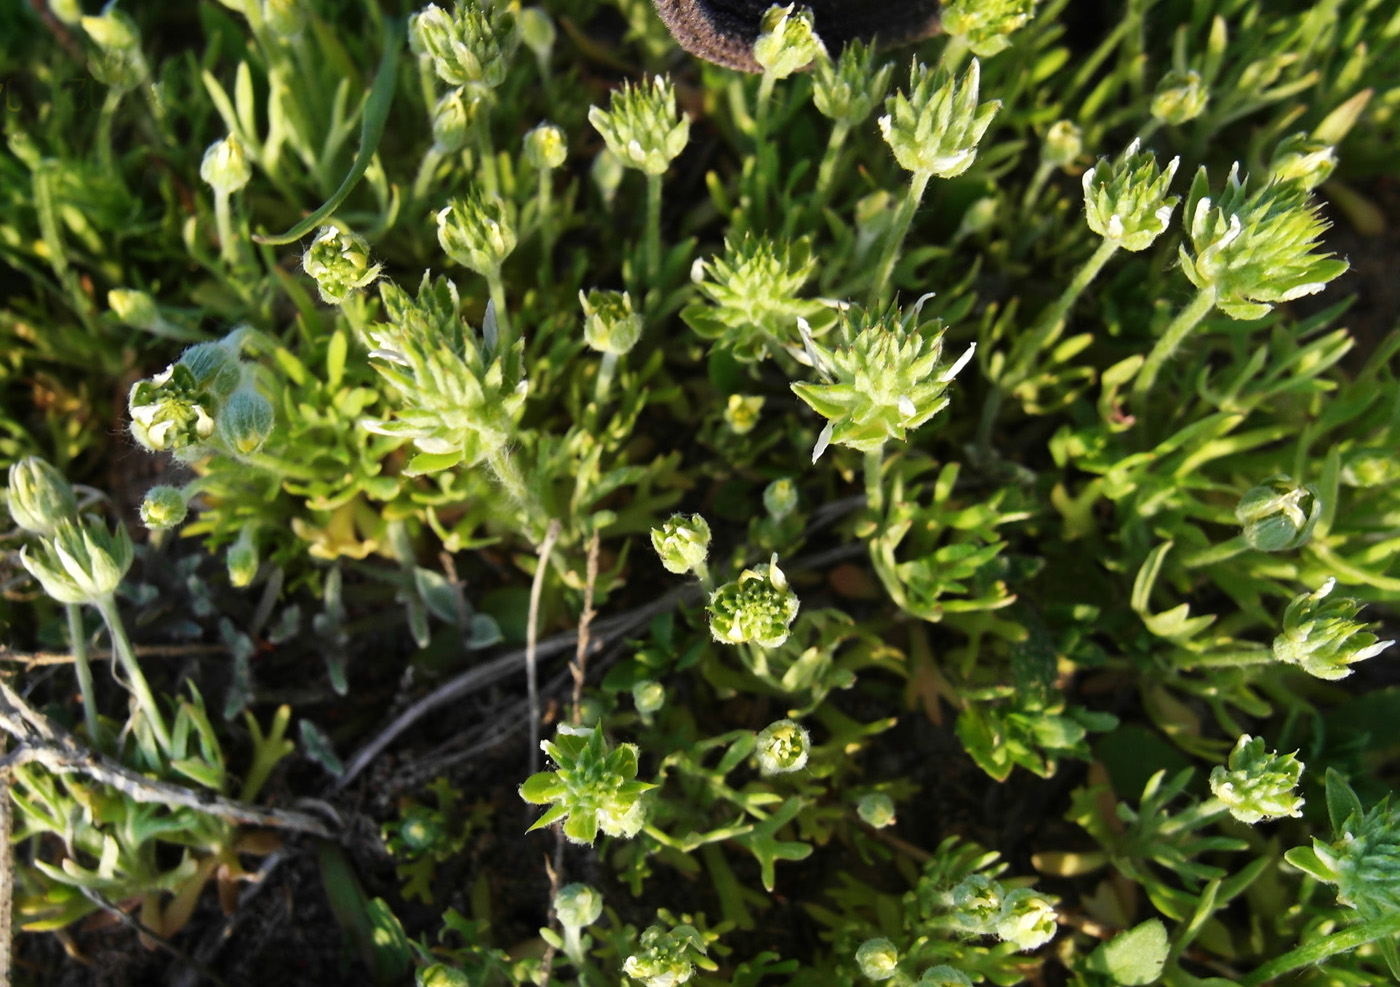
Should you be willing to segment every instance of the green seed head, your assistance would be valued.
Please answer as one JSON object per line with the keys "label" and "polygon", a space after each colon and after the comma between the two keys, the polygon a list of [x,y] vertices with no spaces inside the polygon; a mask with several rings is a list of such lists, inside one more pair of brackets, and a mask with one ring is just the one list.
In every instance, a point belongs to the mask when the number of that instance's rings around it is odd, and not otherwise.
{"label": "green seed head", "polygon": [[456,3],[451,16],[432,3],[410,18],[409,28],[411,49],[415,52],[430,59],[434,70],[440,79],[452,86],[469,87],[475,99],[496,88],[504,81],[509,64],[519,40],[514,18],[507,3],[477,2]]}
{"label": "green seed head", "polygon": [[250,180],[252,172],[243,143],[234,133],[212,144],[205,150],[200,169],[200,177],[217,192],[227,195],[242,189]]}
{"label": "green seed head", "polygon": [[1204,83],[1200,74],[1194,70],[1172,70],[1161,79],[1150,104],[1151,115],[1157,120],[1167,124],[1178,125],[1197,118],[1204,110],[1209,100],[1209,89]]}
{"label": "green seed head", "polygon": [[1382,641],[1365,629],[1366,625],[1356,619],[1363,605],[1355,599],[1329,596],[1335,585],[1335,579],[1329,577],[1317,591],[1296,597],[1286,608],[1283,620],[1283,632],[1273,642],[1273,654],[1277,660],[1298,666],[1315,677],[1330,680],[1345,678],[1352,673],[1351,664],[1376,656],[1394,644],[1394,640]]}
{"label": "green seed head", "polygon": [[846,44],[835,63],[828,58],[817,58],[813,75],[813,101],[820,113],[833,120],[851,127],[864,121],[887,94],[894,64],[886,62],[874,67],[874,48],[859,39]]}
{"label": "green seed head", "polygon": [[651,76],[650,81],[637,85],[625,81],[621,88],[613,91],[608,111],[595,106],[590,108],[589,120],[603,137],[611,153],[624,165],[652,175],[662,175],[688,143],[689,119],[677,110],[674,89],[668,77]]}
{"label": "green seed head", "polygon": [[711,534],[708,523],[698,514],[689,515],[675,514],[660,527],[651,530],[652,544],[666,570],[675,574],[685,574],[703,565],[707,557]]}
{"label": "green seed head", "polygon": [[787,640],[790,626],[799,609],[799,599],[789,588],[785,576],[777,565],[776,553],[771,563],[744,570],[737,579],[718,588],[712,596],[708,608],[710,614],[712,636],[717,641],[730,644],[752,642],[766,648],[777,648]]}
{"label": "green seed head", "polygon": [[742,362],[755,362],[766,358],[771,347],[791,341],[799,319],[820,319],[826,308],[819,300],[800,298],[800,293],[817,268],[808,238],[788,242],[746,232],[741,238],[726,240],[724,255],[694,262],[691,277],[706,302],[698,301],[686,307],[681,316],[700,337],[712,340]]}
{"label": "green seed head", "polygon": [[1296,760],[1296,754],[1281,755],[1267,750],[1263,738],[1254,738],[1246,734],[1241,736],[1228,758],[1226,766],[1217,766],[1211,771],[1210,784],[1213,794],[1225,804],[1234,818],[1248,824],[1283,817],[1301,817],[1304,799],[1294,793],[1305,765]]}
{"label": "green seed head", "polygon": [[140,518],[147,528],[154,530],[168,530],[179,526],[187,517],[188,507],[184,492],[178,488],[166,485],[159,485],[148,490],[140,507]]}
{"label": "green seed head", "polygon": [[1011,46],[1010,35],[1025,25],[1033,17],[1035,0],[953,0],[943,7],[941,18],[942,29],[949,35],[958,38],[975,54],[982,57],[990,57]]}
{"label": "green seed head", "polygon": [[858,947],[855,957],[858,966],[865,977],[873,981],[884,981],[893,978],[898,971],[899,952],[891,941],[884,938],[873,938],[865,941]]}
{"label": "green seed head", "polygon": [[980,141],[1001,106],[999,99],[979,104],[980,62],[974,57],[961,81],[953,79],[944,69],[931,70],[916,60],[911,65],[909,93],[899,92],[885,100],[886,115],[879,119],[880,131],[901,166],[911,172],[947,178],[962,174],[972,165]]}
{"label": "green seed head", "polygon": [[1167,192],[1179,163],[1179,158],[1173,158],[1164,169],[1159,169],[1153,152],[1139,152],[1139,142],[1135,139],[1115,163],[1102,159],[1083,175],[1084,199],[1088,226],[1106,240],[1130,251],[1141,251],[1150,246],[1167,227],[1173,211],[1180,200],[1179,196],[1168,196]]}
{"label": "green seed head", "polygon": [[815,32],[813,13],[807,7],[796,8],[796,4],[781,6],[775,4],[766,11],[761,20],[760,33],[754,45],[754,58],[766,74],[777,79],[784,79],[820,58],[826,59],[826,48]]}
{"label": "green seed head", "polygon": [[303,269],[316,281],[321,299],[328,304],[343,304],[351,294],[364,288],[376,280],[382,269],[382,264],[373,264],[368,241],[356,234],[343,231],[333,226],[324,226],[318,233],[303,255]]}
{"label": "green seed head", "polygon": [[473,189],[466,196],[455,198],[436,214],[439,244],[453,261],[488,278],[496,276],[505,259],[515,248],[517,240],[503,201],[479,189]]}
{"label": "green seed head", "polygon": [[620,355],[629,352],[639,340],[643,327],[641,314],[633,311],[629,293],[609,290],[592,289],[586,294],[580,290],[579,297],[584,313],[584,334],[587,345],[595,351]]}
{"label": "green seed head", "polygon": [[28,457],[12,464],[9,469],[7,494],[9,511],[14,522],[22,529],[36,535],[51,536],[61,522],[78,520],[78,505],[73,489],[61,472],[46,461],[37,457]]}

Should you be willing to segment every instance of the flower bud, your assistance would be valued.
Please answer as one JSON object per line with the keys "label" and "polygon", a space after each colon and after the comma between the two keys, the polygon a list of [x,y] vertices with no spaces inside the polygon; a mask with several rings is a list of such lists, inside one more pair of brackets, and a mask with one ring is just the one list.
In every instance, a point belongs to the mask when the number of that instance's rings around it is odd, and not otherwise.
{"label": "flower bud", "polygon": [[826,48],[815,31],[813,14],[809,8],[801,7],[794,14],[795,3],[784,7],[774,4],[762,15],[760,33],[754,45],[754,58],[765,74],[777,79],[784,79],[820,58],[827,58]]}
{"label": "flower bud", "polygon": [[893,978],[897,971],[899,959],[898,951],[890,940],[883,938],[873,938],[865,941],[858,947],[855,958],[862,974],[869,979],[875,981],[884,981]]}
{"label": "flower bud", "polygon": [[465,145],[479,104],[475,102],[468,103],[464,98],[464,89],[459,87],[449,91],[437,102],[432,112],[431,128],[434,139],[433,150],[439,154],[448,154],[458,151]]}
{"label": "flower bud", "polygon": [[952,896],[957,921],[961,928],[975,934],[986,934],[992,932],[997,918],[1000,914],[1005,893],[1000,883],[982,874],[969,874],[953,889]]}
{"label": "flower bud", "polygon": [[776,552],[770,564],[763,564],[743,571],[737,579],[720,587],[712,595],[708,608],[711,615],[711,632],[716,641],[732,644],[752,642],[766,648],[777,648],[787,640],[790,626],[799,609],[799,599],[788,587],[786,577],[778,566]]}
{"label": "flower bud", "polygon": [[242,382],[243,372],[236,347],[225,341],[197,344],[186,349],[178,360],[177,365],[188,372],[196,389],[209,392],[220,400],[228,398]]}
{"label": "flower bud", "polygon": [[531,50],[538,60],[545,61],[550,57],[557,37],[557,31],[551,17],[543,7],[531,6],[522,10],[518,18],[518,25],[521,39]]}
{"label": "flower bud", "polygon": [[443,250],[453,261],[486,277],[494,277],[517,243],[516,236],[508,218],[504,201],[474,188],[467,196],[452,199],[449,205],[437,213],[438,239]]}
{"label": "flower bud", "polygon": [[666,699],[666,694],[664,686],[655,680],[646,679],[638,682],[632,687],[632,694],[635,707],[640,714],[647,716],[656,712],[664,707]]}
{"label": "flower bud", "polygon": [[525,158],[530,165],[538,170],[551,170],[559,167],[565,162],[567,155],[567,143],[563,130],[553,124],[543,123],[533,129],[526,134],[523,142]]}
{"label": "flower bud", "polygon": [[513,17],[505,3],[483,4],[476,2],[458,2],[451,16],[432,3],[410,18],[410,49],[429,58],[438,77],[451,86],[468,86],[479,95],[497,87],[504,81],[509,62],[519,39]]}
{"label": "flower bud", "polygon": [[895,806],[892,799],[887,794],[879,792],[872,792],[862,796],[857,805],[857,812],[862,821],[873,828],[880,829],[892,825],[895,821]]}
{"label": "flower bud", "polygon": [[765,402],[763,396],[730,394],[723,414],[724,419],[729,428],[737,435],[744,435],[751,431],[757,424],[761,410]]}
{"label": "flower bud", "polygon": [[101,14],[96,16],[83,16],[78,19],[83,29],[99,50],[96,56],[89,60],[90,71],[99,82],[121,90],[135,88],[148,74],[148,67],[141,49],[139,32],[133,20],[110,1],[105,5]]}
{"label": "flower bud", "polygon": [[776,521],[780,521],[790,515],[797,505],[798,500],[796,486],[791,478],[781,478],[770,483],[765,489],[763,496],[764,506],[769,515]]}
{"label": "flower bud", "polygon": [[1082,152],[1082,131],[1072,120],[1059,120],[1047,130],[1042,146],[1041,153],[1041,160],[1051,167],[1064,167],[1077,159]]}
{"label": "flower bud", "polygon": [[620,355],[629,352],[639,340],[643,327],[642,315],[633,311],[629,293],[606,290],[592,289],[587,294],[579,292],[580,302],[584,312],[584,334],[587,345],[595,351]]}
{"label": "flower bud", "polygon": [[251,584],[259,568],[259,553],[253,537],[252,525],[246,525],[241,531],[238,538],[229,548],[226,554],[226,562],[230,585],[241,589]]}
{"label": "flower bud", "polygon": [[1393,451],[1383,448],[1364,447],[1352,449],[1342,455],[1340,477],[1341,483],[1354,488],[1372,488],[1400,483],[1400,461]]}
{"label": "flower bud", "polygon": [[1235,513],[1245,540],[1252,548],[1267,552],[1289,551],[1301,547],[1307,540],[1322,511],[1322,505],[1315,487],[1309,484],[1298,484],[1285,474],[1270,478],[1246,492],[1238,503]]}
{"label": "flower bud", "polygon": [[1173,158],[1164,169],[1159,170],[1153,152],[1139,152],[1139,142],[1135,139],[1115,163],[1102,159],[1084,174],[1083,183],[1086,220],[1091,229],[1106,240],[1130,251],[1140,251],[1149,247],[1166,228],[1180,197],[1166,195],[1179,163],[1179,158]]}
{"label": "flower bud", "polygon": [[956,240],[979,234],[991,229],[995,225],[1001,202],[996,195],[988,195],[978,199],[965,211],[955,235]]}
{"label": "flower bud", "polygon": [[817,59],[813,75],[813,102],[819,112],[832,120],[853,126],[865,120],[887,93],[893,63],[883,63],[877,68],[873,67],[874,47],[861,40],[854,40],[846,44],[837,60]]}
{"label": "flower bud", "polygon": [[145,331],[151,331],[158,327],[163,321],[153,298],[144,291],[117,288],[109,291],[107,297],[108,304],[115,315],[127,326]]}
{"label": "flower bud", "polygon": [[[446,843],[448,835],[442,813],[424,805],[412,805],[402,812],[397,829],[398,842],[408,854],[416,856],[429,852],[442,846]],[[391,844],[391,851],[396,848]]]}
{"label": "flower bud", "polygon": [[1204,111],[1209,99],[1209,91],[1198,72],[1194,70],[1181,71],[1173,70],[1165,75],[1159,83],[1150,104],[1150,112],[1155,119],[1167,124],[1178,125],[1194,119]]}
{"label": "flower bud", "polygon": [[974,987],[968,975],[944,963],[925,970],[917,982],[915,987]]}
{"label": "flower bud", "polygon": [[603,905],[603,898],[600,892],[587,884],[579,883],[571,883],[560,888],[554,899],[554,908],[561,925],[577,929],[585,928],[598,920],[602,913]]}
{"label": "flower bud", "polygon": [[133,545],[125,527],[119,524],[112,532],[97,518],[61,520],[55,527],[53,534],[40,542],[38,546],[23,546],[20,555],[21,563],[39,581],[47,595],[58,602],[68,604],[90,604],[110,599],[133,560]]}
{"label": "flower bud", "polygon": [[73,489],[61,472],[41,458],[31,456],[14,463],[9,467],[8,506],[12,519],[22,529],[35,535],[50,536],[63,520],[76,521],[78,517],[78,505]]}
{"label": "flower bud", "polygon": [[653,546],[665,568],[675,574],[685,574],[704,565],[711,537],[709,525],[699,514],[685,515],[675,514],[660,527],[652,529],[651,536]]}
{"label": "flower bud", "polygon": [[1248,824],[1283,817],[1301,817],[1304,799],[1294,793],[1305,765],[1296,760],[1296,753],[1283,755],[1267,751],[1264,740],[1246,734],[1241,736],[1228,758],[1227,765],[1213,768],[1209,780],[1212,793],[1225,805],[1235,819]]}
{"label": "flower bud", "polygon": [[596,106],[590,107],[589,120],[603,137],[609,150],[624,165],[652,175],[662,175],[686,146],[689,135],[689,118],[677,110],[674,89],[669,78],[652,76],[648,82],[637,85],[625,81],[621,88],[613,91],[607,112]]}
{"label": "flower bud", "polygon": [[793,720],[785,719],[772,723],[757,735],[755,749],[760,771],[764,776],[782,773],[787,773],[799,770],[807,764],[811,748],[809,731]]}
{"label": "flower bud", "polygon": [[252,172],[243,143],[234,133],[221,140],[215,142],[206,149],[200,168],[200,177],[217,192],[227,195],[242,189],[250,180]]}
{"label": "flower bud", "polygon": [[321,228],[303,255],[302,262],[304,271],[316,281],[321,299],[328,304],[341,305],[354,292],[364,288],[376,280],[382,269],[382,264],[371,264],[370,246],[365,239],[353,233],[343,231],[333,226],[326,226]]}
{"label": "flower bud", "polygon": [[915,60],[911,65],[909,93],[899,92],[885,100],[886,114],[878,120],[881,133],[901,166],[911,172],[950,178],[964,173],[974,161],[978,144],[1001,106],[1000,100],[979,103],[980,62],[974,57],[960,82],[952,78],[944,69],[931,70]]}
{"label": "flower bud", "polygon": [[1331,176],[1337,164],[1337,158],[1334,146],[1312,139],[1302,132],[1283,139],[1275,148],[1270,165],[1270,177],[1276,181],[1294,181],[1311,190],[1323,183]]}
{"label": "flower bud", "polygon": [[148,528],[154,530],[168,530],[179,526],[187,516],[188,508],[184,492],[180,489],[169,485],[159,485],[148,490],[140,506],[140,516],[143,524]]}
{"label": "flower bud", "polygon": [[1330,681],[1344,678],[1352,673],[1351,665],[1379,654],[1394,644],[1393,640],[1379,641],[1376,635],[1364,630],[1365,625],[1354,619],[1362,609],[1360,601],[1348,598],[1327,598],[1336,584],[1330,576],[1316,592],[1297,596],[1285,609],[1282,633],[1273,641],[1273,655],[1277,660],[1298,666],[1313,676]]}
{"label": "flower bud", "polygon": [[1030,888],[1013,889],[1005,897],[995,927],[996,935],[1004,941],[1011,943],[1023,951],[1033,950],[1050,941],[1057,931],[1057,917],[1054,907],[1046,896]]}
{"label": "flower bud", "polygon": [[1011,46],[1009,36],[1028,22],[1033,14],[1035,0],[953,0],[944,5],[941,15],[942,28],[948,35],[960,39],[975,55],[989,58]]}
{"label": "flower bud", "polygon": [[218,416],[218,430],[220,437],[235,455],[244,457],[252,455],[258,451],[272,432],[275,422],[274,409],[270,402],[253,388],[245,387],[236,391],[228,400]]}

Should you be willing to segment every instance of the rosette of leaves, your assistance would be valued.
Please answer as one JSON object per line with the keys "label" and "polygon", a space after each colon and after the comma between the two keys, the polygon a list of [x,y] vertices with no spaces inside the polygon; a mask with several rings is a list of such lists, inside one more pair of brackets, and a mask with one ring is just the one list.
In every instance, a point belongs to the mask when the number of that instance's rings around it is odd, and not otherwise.
{"label": "rosette of leaves", "polygon": [[600,830],[608,836],[632,837],[642,828],[646,815],[643,794],[657,786],[650,783],[636,781],[638,748],[632,744],[622,744],[609,750],[600,725],[589,728],[561,724],[554,741],[541,741],[541,748],[556,764],[555,770],[533,774],[520,788],[521,798],[533,804],[548,804],[552,806],[526,830],[531,832],[562,821],[564,834],[571,842],[592,845]]}
{"label": "rosette of leaves", "polygon": [[697,334],[729,352],[740,362],[756,362],[765,358],[772,349],[795,344],[799,318],[821,327],[830,323],[830,310],[819,300],[799,298],[799,293],[817,268],[810,241],[804,237],[792,242],[775,240],[746,232],[737,242],[727,238],[724,255],[696,263],[693,274],[699,293],[708,301],[694,301],[682,311],[682,318]]}
{"label": "rosette of leaves", "polygon": [[949,404],[948,385],[973,353],[971,348],[951,366],[943,363],[944,324],[938,319],[914,327],[919,308],[902,317],[896,305],[877,312],[854,304],[840,315],[837,346],[830,347],[806,338],[810,361],[825,379],[824,383],[794,382],[790,387],[803,401],[828,420],[817,441],[812,458],[815,462],[832,442],[867,453],[879,451],[888,440],[904,441],[909,431],[921,426]]}
{"label": "rosette of leaves", "polygon": [[411,440],[420,452],[404,466],[403,473],[410,477],[480,463],[502,450],[511,437],[528,389],[524,374],[522,339],[501,350],[490,310],[480,336],[470,329],[460,314],[461,302],[455,284],[441,276],[430,280],[426,273],[415,298],[391,283],[380,284],[385,320],[371,325],[365,331],[376,370],[400,393],[402,403],[393,420],[365,422],[365,427],[375,434]]}

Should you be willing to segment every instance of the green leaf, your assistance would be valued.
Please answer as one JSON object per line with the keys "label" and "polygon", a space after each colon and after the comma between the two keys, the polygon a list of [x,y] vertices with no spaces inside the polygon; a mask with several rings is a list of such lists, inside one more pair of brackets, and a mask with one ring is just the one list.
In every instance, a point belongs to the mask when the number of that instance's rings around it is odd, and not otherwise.
{"label": "green leaf", "polygon": [[1165,928],[1160,920],[1153,918],[1119,934],[1096,949],[1086,962],[1089,970],[1111,977],[1114,984],[1123,987],[1139,987],[1154,982],[1160,975],[1169,953],[1169,945]]}
{"label": "green leaf", "polygon": [[554,801],[567,790],[567,786],[556,772],[538,772],[527,779],[520,787],[520,794],[523,799],[533,804],[544,804]]}
{"label": "green leaf", "polygon": [[1359,818],[1365,815],[1364,809],[1358,797],[1348,782],[1334,768],[1328,767],[1326,774],[1326,799],[1330,821],[1335,834],[1340,834],[1348,819],[1355,817]]}

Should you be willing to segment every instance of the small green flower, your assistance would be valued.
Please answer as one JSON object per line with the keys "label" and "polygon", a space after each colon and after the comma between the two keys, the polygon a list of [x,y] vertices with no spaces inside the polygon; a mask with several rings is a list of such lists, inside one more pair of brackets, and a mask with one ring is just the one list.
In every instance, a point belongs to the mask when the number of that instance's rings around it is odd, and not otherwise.
{"label": "small green flower", "polygon": [[796,4],[781,6],[774,4],[763,14],[760,26],[760,33],[754,45],[754,58],[765,74],[777,79],[784,79],[820,58],[826,60],[826,48],[816,33],[812,11],[806,7],[797,8]]}
{"label": "small green flower", "polygon": [[1249,490],[1241,497],[1235,512],[1245,540],[1253,549],[1269,552],[1290,551],[1300,547],[1307,541],[1322,512],[1322,504],[1316,488],[1310,484],[1298,484],[1289,476],[1280,474],[1269,478]]}
{"label": "small green flower", "polygon": [[567,159],[567,141],[562,129],[552,124],[543,123],[526,133],[523,142],[525,158],[532,167],[538,170],[550,170],[560,167]]}
{"label": "small green flower", "polygon": [[755,753],[761,774],[767,776],[800,770],[807,764],[811,751],[810,732],[789,718],[773,722],[756,736]]}
{"label": "small green flower", "polygon": [[1135,139],[1115,163],[1102,159],[1082,176],[1087,223],[1095,233],[1129,251],[1141,251],[1151,245],[1168,226],[1172,213],[1181,198],[1166,194],[1179,164],[1179,158],[1173,158],[1164,169],[1159,170],[1154,153],[1139,151],[1139,142]]}
{"label": "small green flower", "polygon": [[900,165],[908,171],[949,178],[962,174],[971,166],[976,156],[977,146],[1001,106],[1000,99],[979,104],[980,62],[974,57],[960,83],[942,68],[931,70],[916,60],[911,64],[909,95],[899,92],[885,100],[886,114],[878,120],[880,129]]}
{"label": "small green flower", "polygon": [[1315,252],[1318,237],[1330,226],[1319,215],[1317,206],[1302,183],[1276,180],[1251,193],[1236,164],[1218,201],[1208,196],[1208,180],[1204,167],[1199,171],[1188,196],[1185,213],[1191,250],[1184,244],[1178,249],[1184,273],[1199,290],[1215,292],[1216,307],[1233,319],[1256,319],[1268,313],[1276,302],[1287,301],[1318,292],[1349,268],[1348,262]]}
{"label": "small green flower", "polygon": [[944,5],[941,15],[942,28],[948,35],[960,39],[975,55],[989,58],[1011,46],[1009,36],[1028,22],[1034,14],[1035,0],[953,0]]}
{"label": "small green flower", "polygon": [[875,48],[858,39],[847,43],[835,63],[828,58],[817,59],[813,75],[813,102],[820,113],[834,121],[853,127],[865,120],[888,92],[893,63],[885,62],[877,67],[873,65]]}
{"label": "small green flower", "polygon": [[20,553],[20,561],[54,601],[67,604],[94,604],[111,598],[133,561],[133,546],[126,528],[119,524],[110,532],[103,522],[93,517],[79,518],[61,519],[51,535],[40,540],[38,544],[22,546]]}
{"label": "small green flower", "polygon": [[899,953],[892,942],[885,938],[872,938],[861,943],[856,952],[855,959],[862,974],[869,979],[878,982],[888,980],[894,977],[898,971]]}
{"label": "small green flower", "polygon": [[600,725],[589,728],[560,724],[554,741],[541,741],[541,749],[556,763],[556,770],[533,774],[520,788],[521,798],[533,804],[553,804],[527,831],[534,831],[562,820],[564,835],[573,843],[592,844],[600,830],[607,836],[633,837],[645,823],[645,805],[642,795],[657,786],[635,780],[638,768],[636,746],[625,743],[609,751]]}
{"label": "small green flower", "polygon": [[510,4],[485,2],[457,2],[450,16],[435,4],[431,4],[412,16],[409,23],[410,43],[414,51],[430,59],[437,76],[449,85],[469,88],[476,98],[501,85],[518,42],[518,35]]}
{"label": "small green flower", "polygon": [[925,970],[917,982],[915,987],[972,987],[972,982],[968,975],[944,963]]}
{"label": "small green flower", "polygon": [[711,538],[710,526],[700,514],[689,515],[675,514],[658,528],[653,528],[651,532],[652,544],[666,570],[679,575],[699,569],[704,566]]}
{"label": "small green flower", "polygon": [[738,242],[726,239],[724,256],[694,262],[691,278],[706,301],[697,301],[683,309],[682,318],[700,337],[712,340],[742,362],[755,362],[766,358],[771,347],[793,343],[799,319],[825,321],[827,308],[821,301],[797,297],[817,266],[807,237],[793,242],[773,240],[746,232]]}
{"label": "small green flower", "polygon": [[168,530],[179,526],[185,519],[188,513],[188,507],[184,490],[168,485],[158,485],[147,491],[140,506],[140,516],[143,524],[148,528],[154,530]]}
{"label": "small green flower", "polygon": [[629,293],[610,290],[591,289],[586,294],[580,289],[579,298],[584,314],[584,334],[587,345],[595,351],[622,355],[630,351],[637,343],[643,329],[642,315],[633,310]]}
{"label": "small green flower", "polygon": [[567,928],[582,929],[596,922],[602,914],[603,904],[602,894],[591,886],[581,883],[571,883],[560,888],[554,899],[555,912],[561,924]]}
{"label": "small green flower", "polygon": [[706,960],[706,948],[702,936],[693,926],[681,924],[668,931],[664,926],[652,925],[640,935],[640,951],[629,956],[624,963],[623,971],[626,975],[642,982],[647,987],[675,987],[690,980],[698,961],[707,968],[714,968],[712,963]]}
{"label": "small green flower", "polygon": [[736,644],[752,642],[766,648],[778,648],[788,639],[790,625],[797,615],[800,604],[797,595],[791,591],[774,553],[771,563],[744,570],[737,579],[718,588],[711,597],[708,607],[711,618],[710,626],[713,638],[721,643]]}
{"label": "small green flower", "polygon": [[1057,916],[1050,899],[1045,895],[1030,888],[1017,888],[1006,894],[995,924],[995,932],[999,938],[1016,946],[1019,950],[1026,951],[1035,949],[1050,941],[1057,931]]}
{"label": "small green flower", "polygon": [[765,489],[763,496],[763,500],[766,512],[776,521],[780,521],[789,516],[796,507],[798,502],[798,498],[796,486],[791,478],[781,478],[770,483]]}
{"label": "small green flower", "polygon": [[1337,165],[1337,156],[1333,146],[1314,139],[1303,133],[1297,133],[1283,139],[1275,148],[1270,165],[1270,181],[1285,182],[1295,182],[1310,190],[1320,185],[1330,177]]}
{"label": "small green flower", "polygon": [[757,425],[761,411],[766,400],[763,396],[732,394],[728,397],[723,414],[726,424],[737,435],[747,434]]}
{"label": "small green flower", "polygon": [[481,103],[467,99],[465,87],[458,87],[449,91],[438,100],[432,111],[431,128],[434,140],[433,149],[438,154],[450,154],[460,150],[466,143]]}
{"label": "small green flower", "polygon": [[1210,93],[1199,72],[1192,70],[1171,70],[1160,80],[1150,104],[1150,113],[1157,120],[1170,125],[1178,125],[1197,118],[1204,110],[1209,100]]}
{"label": "small green flower", "polygon": [[325,226],[320,229],[303,256],[302,262],[304,271],[316,281],[322,302],[335,305],[342,304],[352,293],[364,288],[376,280],[382,269],[382,264],[372,264],[369,244],[364,238],[333,226]]}
{"label": "small green flower", "polygon": [[1210,786],[1215,797],[1225,804],[1234,818],[1249,825],[1276,818],[1301,816],[1304,798],[1294,793],[1305,766],[1296,759],[1296,754],[1281,755],[1267,750],[1263,738],[1254,738],[1246,734],[1241,736],[1228,758],[1226,766],[1216,766],[1210,774]]}
{"label": "small green flower", "polygon": [[1006,895],[1002,884],[982,874],[973,873],[967,876],[953,889],[952,900],[955,911],[955,920],[960,928],[973,934],[988,934],[994,931],[995,925],[1002,911],[1003,901]]}
{"label": "small green flower", "polygon": [[873,828],[882,829],[894,824],[896,820],[895,804],[888,794],[880,792],[873,792],[863,795],[857,805],[857,813],[862,821]]}
{"label": "small green flower", "polygon": [[1273,655],[1277,660],[1298,666],[1313,676],[1330,681],[1345,678],[1353,672],[1349,665],[1378,655],[1394,644],[1393,640],[1379,641],[1376,635],[1365,630],[1366,625],[1354,619],[1364,606],[1352,598],[1328,598],[1337,581],[1330,576],[1316,592],[1297,596],[1284,611],[1283,632],[1273,641]]}
{"label": "small green flower", "polygon": [[637,711],[645,717],[657,712],[665,706],[666,698],[666,692],[664,686],[659,682],[649,679],[644,679],[634,684],[632,690],[633,701]]}
{"label": "small green flower", "polygon": [[517,240],[503,200],[480,189],[472,189],[466,196],[453,198],[450,203],[436,214],[439,245],[453,261],[488,278],[498,276],[501,266],[516,246]]}
{"label": "small green flower", "polygon": [[243,188],[251,179],[252,171],[243,143],[234,133],[209,145],[204,154],[200,169],[200,177],[218,193],[231,194]]}
{"label": "small green flower", "polygon": [[686,146],[689,134],[689,119],[677,110],[674,89],[668,77],[652,76],[649,81],[635,86],[628,82],[612,93],[607,112],[596,106],[590,107],[589,120],[603,137],[611,153],[623,164],[651,175],[662,175]]}
{"label": "small green flower", "polygon": [[909,431],[918,428],[949,404],[948,385],[972,356],[975,343],[950,367],[941,363],[944,331],[940,321],[911,329],[918,308],[902,318],[895,306],[879,314],[853,304],[841,315],[841,345],[831,350],[808,339],[808,346],[817,370],[827,379],[828,383],[791,383],[792,391],[828,421],[817,441],[812,457],[815,462],[832,442],[864,452],[876,451],[890,440],[904,441]]}
{"label": "small green flower", "polygon": [[78,517],[78,505],[73,489],[61,472],[40,457],[28,457],[14,463],[9,467],[7,496],[10,515],[16,524],[25,531],[42,536],[51,536],[62,521],[75,521]]}
{"label": "small green flower", "polygon": [[1059,120],[1047,130],[1041,149],[1041,160],[1051,167],[1063,167],[1077,160],[1083,149],[1082,130],[1071,120]]}

